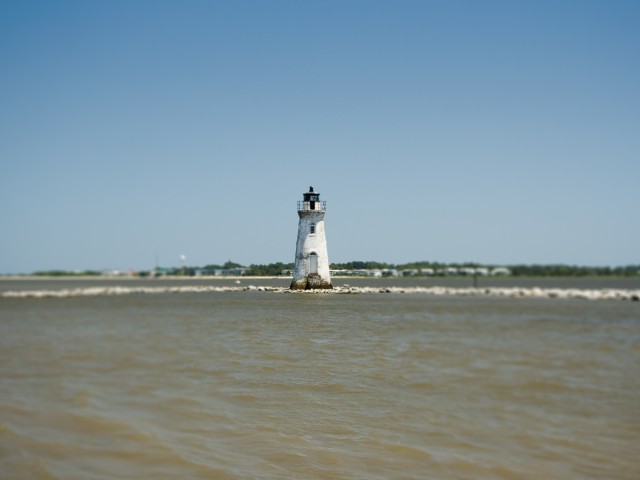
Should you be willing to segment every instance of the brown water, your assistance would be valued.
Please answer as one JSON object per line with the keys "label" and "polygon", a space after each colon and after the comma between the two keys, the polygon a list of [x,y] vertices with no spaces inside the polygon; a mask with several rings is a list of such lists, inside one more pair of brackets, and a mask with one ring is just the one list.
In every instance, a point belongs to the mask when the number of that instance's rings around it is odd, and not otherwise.
{"label": "brown water", "polygon": [[394,294],[366,295],[297,295],[266,292],[235,292],[231,293],[25,299],[0,298],[0,479],[36,479],[199,478],[208,479],[635,479],[640,478],[640,309],[638,302],[461,297],[452,298]]}

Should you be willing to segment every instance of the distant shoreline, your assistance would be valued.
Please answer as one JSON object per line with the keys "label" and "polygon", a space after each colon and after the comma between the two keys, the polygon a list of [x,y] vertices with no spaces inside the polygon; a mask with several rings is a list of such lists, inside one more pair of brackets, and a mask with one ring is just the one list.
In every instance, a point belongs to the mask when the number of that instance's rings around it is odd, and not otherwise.
{"label": "distant shoreline", "polygon": [[[421,261],[402,264],[393,264],[371,261],[354,261],[345,263],[331,263],[330,268],[331,278],[402,278],[406,277],[431,278],[467,277],[480,279],[498,277],[627,277],[640,279],[640,264],[634,264],[616,266],[595,266],[559,264],[515,264],[503,265],[489,264],[485,265],[473,262],[463,262],[445,263]],[[248,268],[231,260],[223,265],[189,266],[164,268],[159,266],[148,270],[120,269],[78,269],[74,270],[56,269],[38,270],[27,273],[9,273],[1,276],[17,278],[132,278],[142,278],[146,279],[161,278],[179,279],[186,278],[218,279],[253,278],[290,278],[294,265],[278,262],[265,265],[261,264],[251,264]]]}
{"label": "distant shoreline", "polygon": [[[0,281],[5,280],[17,281],[24,280],[68,280],[97,281],[108,280],[145,281],[159,281],[168,280],[172,281],[225,280],[280,280],[292,279],[291,275],[286,276],[232,275],[227,276],[217,275],[184,276],[180,275],[144,276],[130,275],[34,275],[30,274],[22,275],[9,274],[0,276]],[[631,279],[640,278],[640,276],[616,275],[522,275],[514,276],[479,276],[478,279],[502,279],[506,281],[516,279],[542,279],[546,280],[561,279],[598,279],[603,280],[612,279]],[[344,276],[332,275],[331,279],[383,281],[410,279],[436,280],[441,279],[467,279],[472,280],[473,276],[454,275],[450,276],[429,276],[425,275],[415,276],[385,277],[373,277],[356,275]]]}

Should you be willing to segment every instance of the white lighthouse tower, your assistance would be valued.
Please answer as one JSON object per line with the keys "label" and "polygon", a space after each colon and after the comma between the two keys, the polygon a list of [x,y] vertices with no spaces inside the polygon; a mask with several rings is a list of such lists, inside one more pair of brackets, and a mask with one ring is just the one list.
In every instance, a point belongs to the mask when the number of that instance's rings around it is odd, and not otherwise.
{"label": "white lighthouse tower", "polygon": [[315,193],[313,187],[309,187],[309,192],[303,194],[303,200],[298,202],[298,213],[299,219],[293,279],[290,288],[294,290],[325,289],[332,289],[329,268],[329,264],[325,234],[324,217],[326,210],[326,203],[319,200],[320,193]]}

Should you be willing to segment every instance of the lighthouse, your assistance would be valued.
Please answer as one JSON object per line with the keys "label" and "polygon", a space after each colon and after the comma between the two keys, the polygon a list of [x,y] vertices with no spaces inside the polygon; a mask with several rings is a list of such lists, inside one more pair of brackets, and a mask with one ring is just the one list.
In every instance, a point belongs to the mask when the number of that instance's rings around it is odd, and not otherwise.
{"label": "lighthouse", "polygon": [[314,191],[313,187],[309,187],[309,192],[303,194],[303,200],[298,202],[297,208],[299,217],[298,230],[293,278],[290,289],[295,290],[326,289],[332,289],[329,268],[329,264],[325,234],[324,219],[326,208],[326,202],[320,200],[320,194]]}

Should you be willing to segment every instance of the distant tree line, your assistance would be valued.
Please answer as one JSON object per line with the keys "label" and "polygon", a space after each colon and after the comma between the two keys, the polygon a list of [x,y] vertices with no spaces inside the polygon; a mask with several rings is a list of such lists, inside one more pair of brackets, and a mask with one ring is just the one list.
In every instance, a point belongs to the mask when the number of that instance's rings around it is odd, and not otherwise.
{"label": "distant tree line", "polygon": [[[292,270],[295,264],[291,263],[286,263],[279,262],[267,264],[252,264],[247,267],[239,263],[230,260],[221,265],[217,264],[208,264],[201,267],[193,266],[189,266],[170,268],[158,268],[155,273],[167,275],[189,276],[204,275],[215,275],[221,272],[225,272],[237,270],[243,270],[243,275],[252,276],[278,276],[282,275],[283,271]],[[149,272],[145,272],[144,275],[149,275]]]}
{"label": "distant tree line", "polygon": [[[640,275],[640,265],[634,265],[611,267],[600,267],[557,264],[518,264],[503,266],[510,270],[512,276],[547,277],[577,277],[600,276],[632,277]],[[193,266],[188,266],[168,268],[157,268],[152,271],[134,272],[140,276],[160,275],[183,276],[213,275],[219,272],[231,271],[241,269],[244,275],[251,276],[280,276],[285,272],[293,270],[295,264],[279,262],[267,264],[252,264],[247,267],[230,260],[221,265],[209,264],[201,267]],[[422,270],[430,269],[436,272],[441,272],[449,268],[491,268],[495,267],[472,262],[456,263],[448,263],[421,261],[402,264],[395,264],[373,261],[353,261],[342,263],[330,263],[330,270],[383,270],[388,269],[417,271],[419,276]],[[57,277],[64,276],[100,276],[106,273],[94,270],[74,271],[57,270],[34,271],[35,276]]]}
{"label": "distant tree line", "polygon": [[340,263],[334,263],[330,264],[330,270],[354,270],[377,269],[385,269],[398,268],[391,264],[372,261],[350,261],[352,262]]}
{"label": "distant tree line", "polygon": [[[627,277],[640,275],[640,265],[634,265],[611,267],[600,267],[557,264],[518,264],[503,266],[510,270],[512,276],[543,276],[566,277],[609,276]],[[419,270],[431,269],[435,271],[443,271],[449,268],[492,268],[496,265],[489,266],[474,262],[448,263],[420,261],[402,264],[392,264],[373,261],[355,261],[344,263],[332,263],[330,269],[337,270],[388,269],[405,270]]]}
{"label": "distant tree line", "polygon": [[31,275],[38,276],[48,277],[71,276],[99,276],[103,274],[102,272],[98,271],[91,270],[75,271],[69,271],[54,269],[55,270],[36,271]]}
{"label": "distant tree line", "polygon": [[282,275],[283,271],[293,270],[295,264],[291,263],[287,263],[277,262],[266,265],[259,265],[253,264],[249,266],[249,269],[246,273],[246,275],[255,276],[277,276]]}
{"label": "distant tree line", "polygon": [[543,276],[566,277],[606,276],[618,276],[623,277],[636,276],[640,275],[640,265],[635,265],[612,267],[594,267],[557,264],[553,265],[517,265],[509,266],[512,275],[517,276]]}

